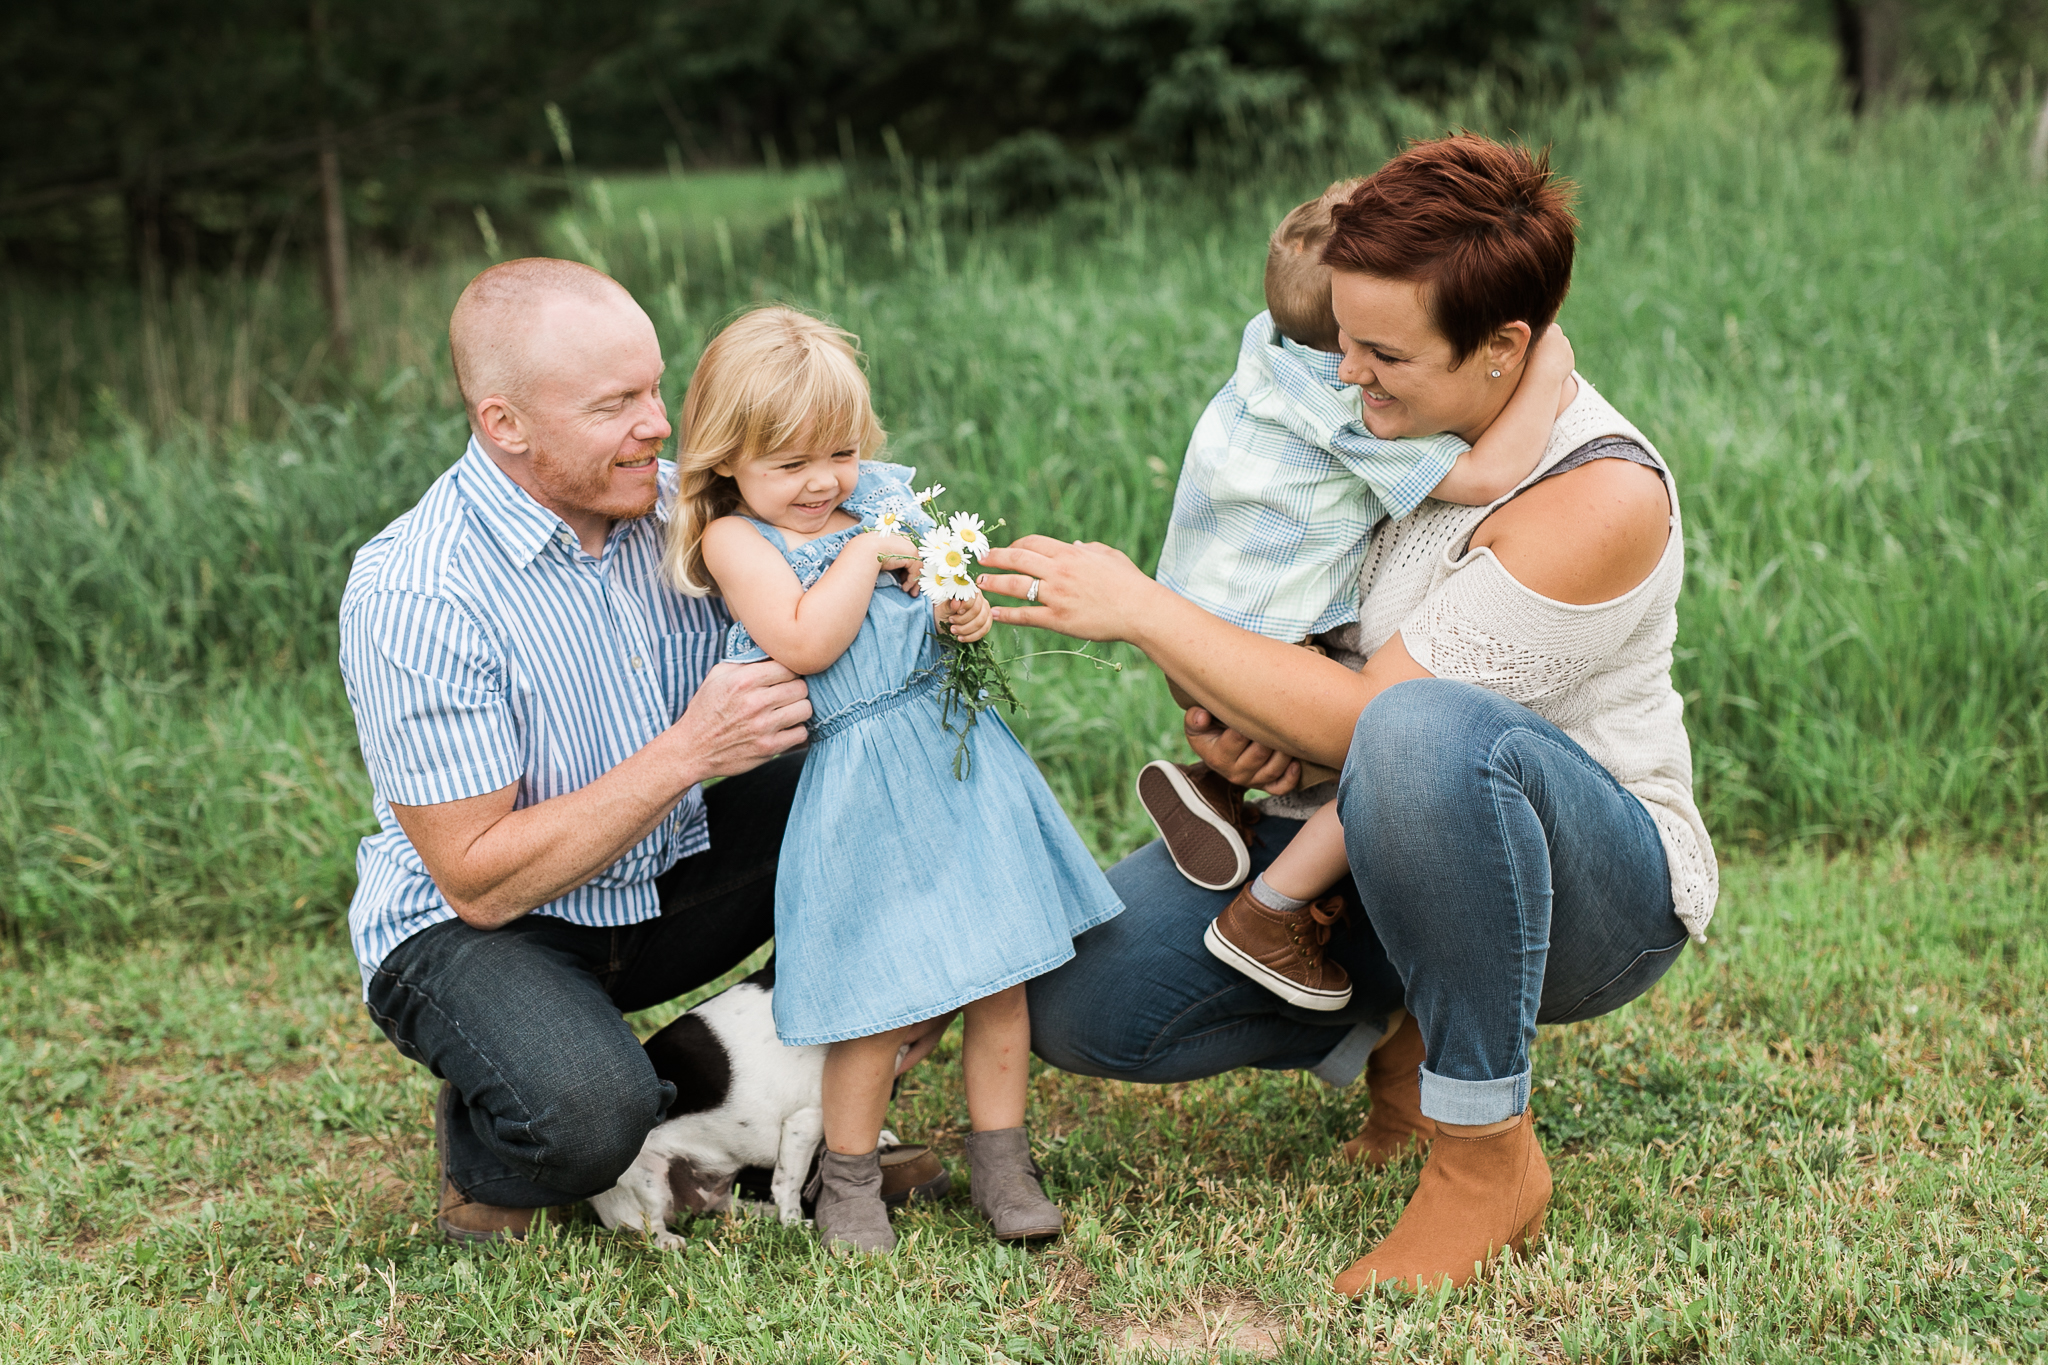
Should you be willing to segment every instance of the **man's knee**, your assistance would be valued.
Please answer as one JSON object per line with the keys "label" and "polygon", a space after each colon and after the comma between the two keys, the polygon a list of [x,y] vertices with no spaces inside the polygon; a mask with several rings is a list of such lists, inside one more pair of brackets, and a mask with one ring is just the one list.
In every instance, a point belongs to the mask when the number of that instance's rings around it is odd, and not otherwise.
{"label": "man's knee", "polygon": [[583,1074],[532,1087],[539,1100],[530,1114],[515,1126],[520,1129],[518,1145],[529,1149],[536,1179],[575,1197],[588,1197],[610,1188],[636,1159],[649,1132],[659,1123],[674,1092],[647,1068],[643,1076]]}

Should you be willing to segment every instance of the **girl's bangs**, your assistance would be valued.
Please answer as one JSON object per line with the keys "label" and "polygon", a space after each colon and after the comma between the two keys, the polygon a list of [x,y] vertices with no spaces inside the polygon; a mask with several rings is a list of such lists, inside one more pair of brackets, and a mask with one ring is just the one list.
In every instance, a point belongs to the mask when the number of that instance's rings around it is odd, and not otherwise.
{"label": "girl's bangs", "polygon": [[845,364],[819,364],[814,356],[813,363],[790,383],[776,386],[779,391],[761,397],[755,420],[748,423],[747,459],[787,450],[799,442],[837,450],[852,449],[867,457],[879,436],[864,378],[848,356]]}

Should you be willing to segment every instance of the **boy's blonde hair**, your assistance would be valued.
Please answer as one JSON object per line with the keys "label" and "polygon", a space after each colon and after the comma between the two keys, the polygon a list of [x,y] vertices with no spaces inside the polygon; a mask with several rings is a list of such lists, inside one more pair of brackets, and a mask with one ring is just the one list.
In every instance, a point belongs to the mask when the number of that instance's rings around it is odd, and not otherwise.
{"label": "boy's blonde hair", "polygon": [[1332,234],[1332,209],[1348,200],[1364,179],[1356,177],[1335,182],[1320,195],[1292,209],[1271,234],[1263,284],[1268,308],[1281,335],[1306,347],[1333,353],[1341,349],[1332,309],[1331,269],[1322,262],[1322,249]]}
{"label": "boy's blonde hair", "polygon": [[812,449],[853,450],[864,460],[880,452],[886,436],[873,412],[857,337],[832,324],[785,306],[769,305],[740,314],[709,343],[693,371],[682,410],[677,457],[678,488],[668,519],[662,571],[670,583],[688,596],[707,596],[720,591],[704,562],[701,543],[709,523],[738,509],[741,500],[735,480],[717,472],[717,466],[790,450],[800,443]]}

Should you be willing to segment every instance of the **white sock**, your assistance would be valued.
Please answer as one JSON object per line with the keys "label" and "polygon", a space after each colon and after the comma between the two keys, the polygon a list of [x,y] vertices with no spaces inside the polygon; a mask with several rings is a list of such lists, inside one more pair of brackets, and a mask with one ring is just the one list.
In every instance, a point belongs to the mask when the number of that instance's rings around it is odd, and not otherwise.
{"label": "white sock", "polygon": [[1291,913],[1308,904],[1311,898],[1296,898],[1288,896],[1271,886],[1264,874],[1260,874],[1253,882],[1250,888],[1251,895],[1261,905],[1278,913]]}

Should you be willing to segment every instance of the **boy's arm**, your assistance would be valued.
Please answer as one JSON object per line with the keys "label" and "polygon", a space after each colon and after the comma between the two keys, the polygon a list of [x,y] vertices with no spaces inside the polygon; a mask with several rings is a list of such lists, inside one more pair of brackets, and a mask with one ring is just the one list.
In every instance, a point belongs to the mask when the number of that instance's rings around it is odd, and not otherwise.
{"label": "boy's arm", "polygon": [[1577,393],[1571,379],[1575,358],[1572,347],[1562,331],[1553,323],[1536,344],[1525,376],[1502,413],[1469,451],[1459,457],[1449,473],[1432,491],[1431,497],[1454,504],[1484,506],[1512,492],[1534,469],[1547,446],[1555,419]]}
{"label": "boy's arm", "polygon": [[703,545],[706,564],[732,612],[756,643],[778,662],[802,676],[824,671],[845,652],[860,631],[881,566],[876,556],[886,553],[914,560],[914,549],[906,539],[867,531],[850,539],[835,561],[808,591],[803,588],[785,558],[742,518],[720,518],[706,528]]}

